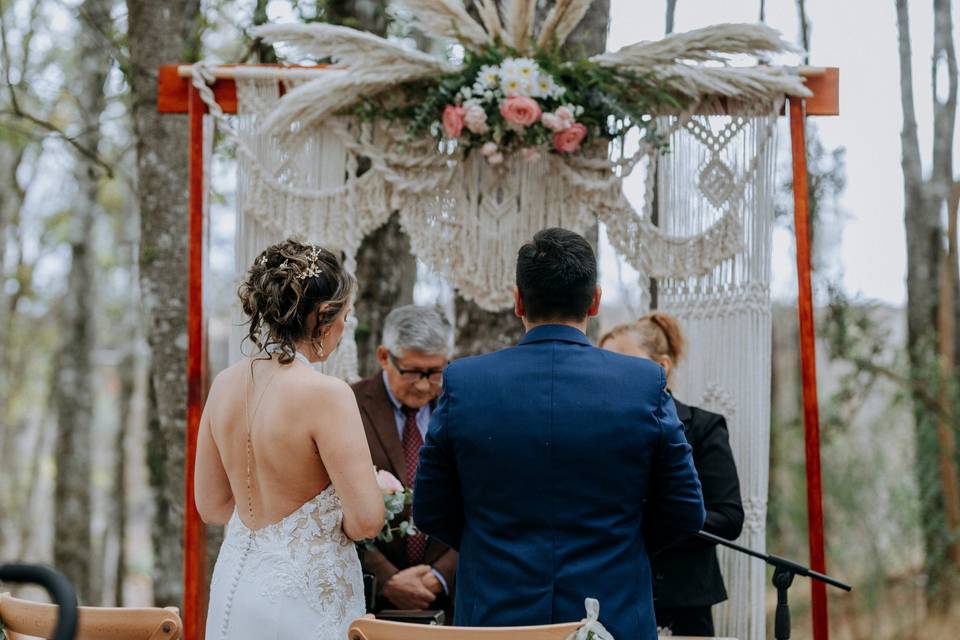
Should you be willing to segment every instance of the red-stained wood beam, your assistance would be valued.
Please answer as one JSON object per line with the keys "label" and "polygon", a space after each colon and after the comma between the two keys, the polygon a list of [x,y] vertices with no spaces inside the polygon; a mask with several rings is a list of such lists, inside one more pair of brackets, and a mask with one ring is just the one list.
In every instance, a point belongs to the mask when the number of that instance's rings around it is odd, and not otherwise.
{"label": "red-stained wood beam", "polygon": [[[839,69],[835,67],[827,67],[822,74],[805,77],[806,86],[814,93],[807,100],[806,116],[839,116]],[[181,65],[172,64],[160,66],[158,77],[158,101],[157,105],[159,113],[187,113],[189,89],[191,84],[190,79],[179,75],[177,70]],[[236,113],[237,107],[236,83],[233,79],[223,78],[216,81],[212,86],[217,102],[225,113]]]}
{"label": "red-stained wood beam", "polygon": [[[826,574],[824,540],[824,521],[822,503],[822,486],[816,370],[814,318],[810,237],[808,179],[804,122],[804,99],[790,98],[789,103],[793,176],[794,210],[798,288],[798,302],[806,471],[809,551],[811,569]],[[812,598],[813,640],[828,640],[829,634],[826,589],[823,583],[811,579]]]}
{"label": "red-stained wood beam", "polygon": [[194,478],[198,431],[206,393],[205,372],[206,353],[203,326],[203,292],[204,198],[205,194],[203,117],[205,109],[198,91],[191,86],[188,95],[189,147],[188,179],[189,183],[188,282],[188,298],[187,409],[185,463],[184,554],[184,583],[183,606],[184,639],[203,640],[206,594],[206,538],[204,525],[195,506]]}

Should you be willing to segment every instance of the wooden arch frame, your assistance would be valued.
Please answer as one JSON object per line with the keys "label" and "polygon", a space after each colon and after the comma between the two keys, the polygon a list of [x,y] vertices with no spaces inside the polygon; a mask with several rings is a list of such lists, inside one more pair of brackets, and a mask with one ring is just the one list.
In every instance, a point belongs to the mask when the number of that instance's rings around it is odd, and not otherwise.
{"label": "wooden arch frame", "polygon": [[[199,424],[208,385],[207,358],[202,306],[203,284],[204,194],[203,117],[207,110],[190,78],[190,65],[161,65],[158,75],[157,109],[160,113],[187,114],[189,125],[189,202],[187,398],[184,554],[184,593],[182,607],[185,639],[202,640],[204,631],[206,557],[205,530],[194,503],[194,462]],[[839,116],[839,68],[802,68],[807,87],[814,93],[808,98],[789,97],[787,110],[790,120],[798,293],[798,304],[804,427],[810,567],[816,571],[826,573],[815,349],[814,312],[812,294],[808,186],[804,121],[807,116]],[[216,80],[212,86],[217,102],[225,113],[236,113],[238,100],[232,64],[214,68]],[[814,640],[828,640],[827,600],[825,584],[811,580]]]}

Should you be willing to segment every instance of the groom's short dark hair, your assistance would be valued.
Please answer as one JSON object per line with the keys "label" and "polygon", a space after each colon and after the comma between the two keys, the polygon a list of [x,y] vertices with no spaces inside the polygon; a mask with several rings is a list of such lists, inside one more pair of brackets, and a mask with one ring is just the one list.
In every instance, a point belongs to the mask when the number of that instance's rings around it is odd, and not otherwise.
{"label": "groom's short dark hair", "polygon": [[533,241],[522,246],[518,254],[516,273],[516,282],[528,320],[535,322],[562,321],[581,321],[587,317],[594,295],[597,282],[597,261],[592,247],[581,235],[562,228],[550,228],[539,231],[534,237]]}

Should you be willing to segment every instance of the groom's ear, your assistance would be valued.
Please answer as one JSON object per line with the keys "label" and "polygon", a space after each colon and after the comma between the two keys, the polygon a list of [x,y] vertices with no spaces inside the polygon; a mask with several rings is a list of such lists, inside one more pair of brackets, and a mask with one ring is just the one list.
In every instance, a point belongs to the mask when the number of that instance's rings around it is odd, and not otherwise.
{"label": "groom's ear", "polygon": [[523,302],[520,293],[519,289],[516,285],[514,289],[515,307],[515,315],[520,318],[525,317],[525,312]]}
{"label": "groom's ear", "polygon": [[588,311],[588,317],[596,317],[599,313],[602,294],[602,289],[598,284],[595,289],[595,290],[591,304]]}

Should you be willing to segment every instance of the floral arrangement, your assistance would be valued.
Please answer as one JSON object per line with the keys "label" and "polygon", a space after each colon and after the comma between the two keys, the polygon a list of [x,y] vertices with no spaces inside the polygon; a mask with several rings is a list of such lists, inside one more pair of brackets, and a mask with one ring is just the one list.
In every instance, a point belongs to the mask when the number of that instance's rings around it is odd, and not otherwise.
{"label": "floral arrangement", "polygon": [[368,99],[352,111],[365,119],[394,119],[408,122],[408,134],[412,139],[430,135],[439,142],[455,142],[465,155],[477,149],[492,165],[502,164],[507,154],[518,153],[528,162],[537,162],[546,153],[567,155],[579,152],[590,139],[611,140],[623,137],[632,128],[640,128],[648,140],[657,140],[649,115],[657,109],[682,107],[682,99],[660,86],[652,76],[603,66],[588,60],[570,61],[564,59],[556,48],[535,49],[528,55],[519,55],[516,50],[498,41],[475,51],[467,51],[461,68],[440,78],[405,84],[399,102],[395,94],[387,98]]}
{"label": "floral arrangement", "polygon": [[461,139],[465,133],[472,139],[464,140],[468,145],[479,146],[481,152],[491,164],[501,164],[504,158],[503,149],[509,148],[510,138],[522,147],[523,158],[529,161],[539,160],[542,152],[537,148],[549,139],[555,152],[568,153],[578,151],[587,133],[587,126],[574,120],[584,112],[583,106],[562,102],[567,90],[533,59],[508,57],[497,65],[485,64],[479,70],[471,86],[464,86],[459,89],[452,104],[445,105],[440,123],[434,123],[431,132],[436,137],[439,125],[446,139]]}
{"label": "floral arrangement", "polygon": [[[405,488],[395,476],[389,472],[381,469],[376,471],[377,482],[383,498],[385,510],[385,518],[383,527],[375,539],[380,541],[389,542],[393,540],[395,536],[404,537],[415,535],[417,531],[412,520],[404,520],[393,526],[392,522],[398,516],[412,503],[413,492]],[[366,549],[373,546],[374,540],[368,540],[361,543]]]}
{"label": "floral arrangement", "polygon": [[467,154],[476,148],[494,165],[502,163],[507,154],[518,152],[530,162],[548,153],[569,156],[638,131],[647,143],[663,149],[652,115],[672,113],[705,98],[731,98],[739,101],[770,100],[783,95],[809,95],[800,77],[791,69],[766,65],[735,67],[729,64],[734,56],[767,56],[792,49],[775,31],[763,25],[725,24],[674,35],[657,42],[641,42],[589,57],[579,57],[564,46],[594,0],[556,0],[541,22],[537,17],[537,0],[513,0],[508,3],[474,0],[475,16],[468,12],[464,0],[397,0],[396,5],[407,14],[413,26],[433,38],[458,41],[464,55],[436,56],[404,47],[401,43],[348,28],[319,23],[259,26],[251,32],[271,44],[285,43],[302,55],[333,62],[344,73],[310,81],[290,91],[264,124],[266,130],[285,131],[295,124],[305,127],[337,114],[404,125],[410,140],[436,139],[439,149]]}

